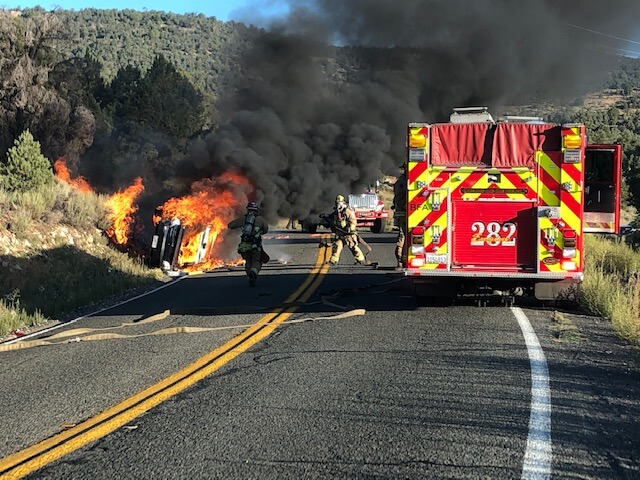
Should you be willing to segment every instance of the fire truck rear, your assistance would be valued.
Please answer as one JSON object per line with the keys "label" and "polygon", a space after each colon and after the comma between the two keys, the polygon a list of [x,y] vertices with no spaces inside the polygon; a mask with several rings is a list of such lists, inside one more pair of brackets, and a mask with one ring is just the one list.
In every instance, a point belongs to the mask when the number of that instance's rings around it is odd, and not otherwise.
{"label": "fire truck rear", "polygon": [[404,272],[412,281],[417,296],[504,295],[534,294],[539,300],[551,300],[569,292],[576,292],[584,274],[584,234],[590,232],[617,233],[619,226],[621,160],[621,145],[588,145],[585,126],[580,124],[561,125],[530,117],[505,117],[496,122],[485,107],[456,108],[447,123],[409,123],[407,135],[407,234],[403,255]]}

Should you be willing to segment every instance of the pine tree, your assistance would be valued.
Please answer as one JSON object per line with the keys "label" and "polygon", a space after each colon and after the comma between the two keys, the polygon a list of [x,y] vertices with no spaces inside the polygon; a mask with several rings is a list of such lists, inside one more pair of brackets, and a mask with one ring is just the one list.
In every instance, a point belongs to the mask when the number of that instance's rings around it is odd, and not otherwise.
{"label": "pine tree", "polygon": [[7,159],[4,163],[0,163],[0,188],[9,191],[28,191],[49,183],[53,181],[53,175],[50,161],[42,155],[41,150],[40,143],[34,139],[29,130],[25,130],[16,140],[13,147],[7,152]]}

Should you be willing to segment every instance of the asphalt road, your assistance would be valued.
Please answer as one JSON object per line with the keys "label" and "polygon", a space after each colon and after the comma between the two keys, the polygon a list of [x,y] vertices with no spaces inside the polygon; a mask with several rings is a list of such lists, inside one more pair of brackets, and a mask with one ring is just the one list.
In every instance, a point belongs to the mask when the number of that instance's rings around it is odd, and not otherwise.
{"label": "asphalt road", "polygon": [[[607,321],[565,313],[565,318],[581,335],[581,340],[559,341],[551,311],[524,304],[513,309],[500,306],[479,307],[461,302],[447,307],[418,307],[404,278],[393,271],[393,234],[365,234],[380,268],[354,266],[350,252],[344,250],[340,264],[327,271],[319,236],[283,231],[269,236],[264,243],[273,260],[264,269],[255,288],[249,288],[243,270],[229,269],[185,277],[157,291],[43,335],[48,344],[0,353],[1,419],[0,476],[61,479],[144,478],[298,479],[303,478],[598,478],[640,478],[640,376],[631,350],[612,333]],[[526,340],[518,311],[533,328]]]}

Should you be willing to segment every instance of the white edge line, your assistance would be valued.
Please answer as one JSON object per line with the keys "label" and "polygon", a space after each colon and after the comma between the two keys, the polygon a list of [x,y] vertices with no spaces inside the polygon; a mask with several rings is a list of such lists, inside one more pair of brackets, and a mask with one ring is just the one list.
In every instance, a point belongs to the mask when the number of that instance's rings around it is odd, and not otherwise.
{"label": "white edge line", "polygon": [[551,478],[552,449],[551,430],[551,402],[548,367],[544,353],[533,328],[525,313],[518,307],[512,307],[511,309],[519,324],[524,337],[529,357],[531,372],[531,405],[528,434],[521,478],[523,480],[539,480]]}
{"label": "white edge line", "polygon": [[150,294],[154,293],[171,285],[172,285],[186,277],[187,276],[181,276],[172,281],[160,286],[159,287],[118,303],[84,315],[69,321],[60,323],[54,326],[34,332],[33,333],[4,342],[0,342],[0,344],[6,345],[15,343],[56,330],[63,327],[73,324],[83,319],[117,307]]}

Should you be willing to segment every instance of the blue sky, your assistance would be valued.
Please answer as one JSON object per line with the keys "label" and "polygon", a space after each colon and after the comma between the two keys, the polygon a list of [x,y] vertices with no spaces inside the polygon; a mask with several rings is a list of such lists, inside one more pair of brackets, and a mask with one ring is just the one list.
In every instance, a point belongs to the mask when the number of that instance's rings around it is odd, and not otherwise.
{"label": "blue sky", "polygon": [[86,8],[109,9],[160,10],[181,14],[188,13],[201,13],[207,16],[213,16],[222,21],[241,20],[243,9],[246,14],[255,9],[256,5],[260,5],[260,11],[264,14],[271,14],[283,11],[285,2],[281,0],[263,0],[258,2],[252,0],[141,0],[38,0],[5,0],[0,2],[0,8],[8,9],[17,8],[29,8],[40,6],[48,11],[57,7],[67,10],[78,10]]}

